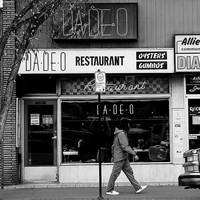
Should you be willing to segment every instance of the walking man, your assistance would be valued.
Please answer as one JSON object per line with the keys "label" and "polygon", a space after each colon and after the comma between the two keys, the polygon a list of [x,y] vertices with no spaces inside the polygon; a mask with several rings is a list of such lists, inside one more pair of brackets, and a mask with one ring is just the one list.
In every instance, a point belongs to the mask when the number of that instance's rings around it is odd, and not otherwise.
{"label": "walking man", "polygon": [[110,176],[107,188],[106,194],[111,195],[117,195],[120,193],[114,190],[114,188],[116,179],[117,179],[121,172],[121,170],[123,171],[135,189],[135,190],[137,194],[144,190],[147,186],[140,186],[133,174],[133,171],[131,167],[128,159],[128,155],[130,154],[134,156],[135,161],[139,159],[135,152],[129,145],[128,140],[127,133],[129,129],[129,120],[125,118],[122,118],[119,125],[116,129],[115,127],[113,146],[112,144],[112,161],[114,162],[113,169]]}

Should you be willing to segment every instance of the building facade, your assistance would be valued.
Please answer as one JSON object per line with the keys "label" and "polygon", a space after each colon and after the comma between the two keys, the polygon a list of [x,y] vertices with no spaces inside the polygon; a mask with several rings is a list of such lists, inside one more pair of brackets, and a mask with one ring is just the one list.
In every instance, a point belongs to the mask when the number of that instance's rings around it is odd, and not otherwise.
{"label": "building facade", "polygon": [[[114,136],[113,132],[122,117],[130,118],[131,124],[129,135],[130,145],[135,148],[140,159],[135,163],[130,156],[131,165],[139,182],[150,184],[177,184],[179,175],[183,172],[183,152],[189,149],[199,147],[199,114],[200,110],[199,99],[199,56],[198,58],[200,35],[199,13],[200,3],[196,0],[134,0],[126,2],[120,1],[98,1],[76,5],[62,4],[54,16],[41,27],[36,36],[32,39],[30,47],[24,56],[16,82],[16,93],[14,97],[13,113],[7,121],[17,121],[16,127],[11,129],[8,123],[4,136],[4,149],[13,149],[13,151],[3,151],[5,170],[4,180],[8,179],[7,173],[12,171],[19,176],[6,184],[15,184],[19,179],[23,182],[32,181],[57,181],[61,183],[85,184],[98,185],[99,177],[99,156],[101,150],[102,168],[102,182],[106,184],[112,168],[111,157],[111,147]],[[126,178],[122,173],[116,183],[120,185],[129,184]],[[18,0],[15,5],[18,11],[24,2]],[[100,85],[95,85],[96,81],[100,81]],[[16,161],[13,166],[6,163],[10,163]],[[10,1],[5,1],[5,5]],[[4,77],[6,72],[2,72]],[[103,91],[98,93],[98,89]],[[12,142],[8,138],[13,138]]]}

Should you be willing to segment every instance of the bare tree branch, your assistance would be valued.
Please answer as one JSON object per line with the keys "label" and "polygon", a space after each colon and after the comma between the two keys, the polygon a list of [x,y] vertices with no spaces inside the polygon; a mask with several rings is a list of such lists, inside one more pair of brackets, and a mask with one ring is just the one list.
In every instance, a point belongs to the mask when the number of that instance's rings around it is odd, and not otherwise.
{"label": "bare tree branch", "polygon": [[[29,24],[26,30],[24,30],[22,37],[23,38],[21,42],[19,40],[16,44],[16,56],[13,65],[11,66],[11,70],[6,89],[6,92],[3,99],[0,112],[0,142],[2,142],[3,137],[3,133],[5,126],[6,119],[8,112],[12,99],[13,90],[15,82],[16,76],[17,76],[21,61],[27,48],[31,38],[35,35],[37,30],[53,13],[57,7],[61,4],[62,0],[56,0],[49,2],[42,7],[38,12],[31,17],[25,22],[29,21]],[[5,32],[3,37],[0,41],[0,56],[2,56],[3,52],[4,49],[7,41],[12,32],[13,31],[17,31],[16,27],[20,28],[22,26],[17,26],[17,22],[21,24],[21,25],[24,24],[18,21],[20,21],[20,17],[18,16],[16,21],[16,17],[13,21],[11,25]],[[29,11],[33,8],[34,4],[35,3],[39,1],[40,0],[34,0],[27,6],[29,7],[25,7],[21,13],[23,16]]]}
{"label": "bare tree branch", "polygon": [[15,31],[17,27],[17,25],[19,29],[21,27],[19,26],[18,25],[19,19],[20,21],[25,15],[28,11],[30,11],[39,0],[34,0],[26,6],[20,13],[20,14],[15,17],[11,24],[5,31],[2,37],[1,39],[0,37],[0,58],[2,57],[4,49],[8,39],[10,36],[12,31]]}

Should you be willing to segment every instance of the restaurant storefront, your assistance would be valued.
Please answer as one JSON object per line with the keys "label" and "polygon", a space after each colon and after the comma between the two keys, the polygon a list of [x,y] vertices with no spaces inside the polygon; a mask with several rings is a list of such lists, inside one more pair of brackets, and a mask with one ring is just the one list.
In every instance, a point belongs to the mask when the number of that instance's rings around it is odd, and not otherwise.
{"label": "restaurant storefront", "polygon": [[[29,51],[26,55],[21,65],[17,82],[21,97],[19,99],[22,110],[21,114],[24,130],[24,135],[22,139],[24,144],[23,155],[24,159],[24,181],[45,179],[53,181],[57,180],[62,183],[98,183],[99,144],[101,147],[101,154],[103,169],[103,182],[107,182],[107,178],[112,167],[111,158],[111,149],[113,138],[113,132],[122,117],[128,117],[131,121],[131,126],[129,132],[129,139],[131,147],[135,148],[140,159],[133,164],[135,170],[140,170],[141,166],[147,174],[150,169],[166,174],[172,169],[173,151],[173,141],[170,127],[172,110],[171,106],[172,90],[172,79],[174,54],[173,49],[166,49],[123,49],[96,49],[95,53],[89,49],[86,51],[69,49],[47,50],[38,50],[34,52]],[[101,96],[100,111],[99,108],[98,97],[95,91],[95,84],[94,73],[99,69],[106,72],[106,90]],[[149,179],[145,181],[142,177],[140,181],[145,182],[166,182],[164,176],[156,181],[153,176],[149,175]],[[170,175],[167,182],[176,182]],[[122,176],[119,183],[127,184]],[[164,165],[169,166],[167,170],[162,170]],[[101,121],[99,125],[99,114],[101,117]],[[131,156],[129,161],[133,162]],[[100,62],[104,62],[103,66]],[[84,74],[82,69],[84,66]]]}
{"label": "restaurant storefront", "polygon": [[[139,157],[138,161],[134,163],[130,156],[131,165],[138,181],[150,185],[177,184],[179,175],[183,172],[183,152],[189,149],[199,147],[200,84],[198,48],[200,39],[198,35],[180,35],[176,38],[175,34],[188,32],[199,33],[198,19],[200,14],[198,1],[186,0],[158,1],[141,0],[124,3],[98,0],[93,3],[70,3],[61,5],[53,17],[45,22],[31,42],[30,47],[25,54],[20,67],[16,82],[16,97],[14,93],[13,114],[9,115],[5,136],[5,148],[9,147],[11,151],[4,151],[6,160],[4,177],[8,177],[8,172],[15,171],[19,177],[7,179],[8,183],[40,181],[38,182],[56,182],[74,186],[86,184],[88,186],[97,186],[99,179],[99,146],[101,146],[102,170],[102,183],[106,185],[113,166],[111,162],[111,147],[113,139],[113,132],[121,117],[128,117],[131,121],[129,139],[131,147],[135,148]],[[106,73],[106,90],[101,95],[101,101],[99,110],[98,95],[95,91],[95,73],[99,70]],[[117,185],[129,185],[128,180],[122,172],[117,180]],[[23,5],[24,1],[16,1],[18,12]],[[13,165],[13,159],[10,155],[16,158],[17,166]],[[5,61],[9,61],[9,55],[5,55]],[[15,126],[10,119],[17,122]],[[15,153],[11,150],[15,148]],[[182,16],[186,16],[185,20]],[[10,140],[14,138],[14,142]]]}

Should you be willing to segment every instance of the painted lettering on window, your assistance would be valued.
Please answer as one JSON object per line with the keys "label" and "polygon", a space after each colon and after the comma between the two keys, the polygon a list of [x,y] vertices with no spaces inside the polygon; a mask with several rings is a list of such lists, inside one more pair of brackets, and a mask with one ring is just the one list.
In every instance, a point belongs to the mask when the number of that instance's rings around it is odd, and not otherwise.
{"label": "painted lettering on window", "polygon": [[[131,104],[127,103],[122,103],[118,104],[105,104],[101,105],[101,115],[105,116],[110,115],[123,115],[127,114],[131,115],[134,114],[134,105],[130,103]],[[97,105],[97,115],[99,115],[99,105]]]}
{"label": "painted lettering on window", "polygon": [[[125,82],[121,84],[117,84],[107,83],[106,86],[106,91],[112,92],[117,91],[129,91],[140,90],[144,90],[145,88],[146,82],[144,81],[140,81],[142,82],[139,82],[135,84],[129,84]],[[95,79],[92,80],[85,86],[83,90],[86,91],[95,91]]]}

